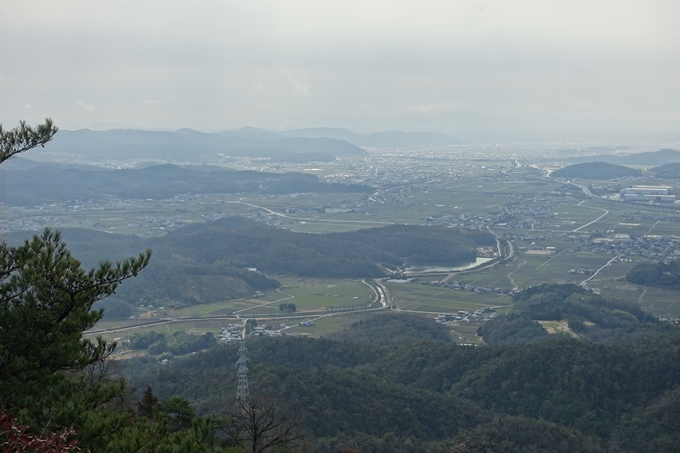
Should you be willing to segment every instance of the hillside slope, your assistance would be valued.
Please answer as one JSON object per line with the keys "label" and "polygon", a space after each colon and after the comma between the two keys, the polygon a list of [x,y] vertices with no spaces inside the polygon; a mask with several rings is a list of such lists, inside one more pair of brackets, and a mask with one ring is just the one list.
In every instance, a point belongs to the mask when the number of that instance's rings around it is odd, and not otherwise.
{"label": "hillside slope", "polygon": [[567,159],[572,162],[603,162],[621,165],[662,165],[670,163],[676,163],[680,162],[680,151],[671,149],[661,149],[661,150],[650,152],[634,153],[626,155],[622,155],[602,154],[594,156],[580,156]]}
{"label": "hillside slope", "polygon": [[[672,416],[680,406],[670,395],[677,394],[680,377],[677,331],[667,334],[611,345],[567,339],[533,345],[469,348],[441,342],[413,341],[392,345],[305,338],[264,338],[249,340],[248,352],[251,362],[249,373],[251,395],[270,395],[297,413],[317,452],[353,446],[372,452],[469,451],[501,452],[584,451],[672,451],[675,428]],[[238,344],[216,348],[173,363],[154,372],[130,375],[133,385],[143,389],[149,384],[160,397],[180,395],[195,403],[199,414],[221,413],[234,399],[236,380],[233,364],[237,358]],[[395,323],[393,331],[383,330],[384,335],[398,335],[403,326]],[[132,359],[125,368],[131,371],[140,364]],[[472,446],[485,446],[482,451]]]}
{"label": "hillside slope", "polygon": [[260,191],[267,193],[365,193],[374,191],[371,187],[363,185],[327,184],[314,175],[299,173],[274,173],[254,171],[238,171],[215,166],[197,166],[157,165],[136,169],[111,170],[94,167],[81,167],[35,162],[31,165],[17,158],[2,169],[4,185],[0,188],[5,202],[11,206],[32,206],[48,203],[57,203],[79,199],[102,201],[113,199],[162,199],[188,193],[198,194],[205,193],[222,194],[245,193]]}
{"label": "hillside slope", "polygon": [[654,174],[658,178],[663,179],[680,180],[680,163],[670,163],[651,169],[650,172]]}
{"label": "hillside slope", "polygon": [[641,171],[627,167],[603,162],[593,162],[591,163],[583,163],[571,165],[552,172],[550,176],[556,178],[566,178],[570,179],[575,178],[599,180],[605,180],[626,177],[636,177],[642,175]]}

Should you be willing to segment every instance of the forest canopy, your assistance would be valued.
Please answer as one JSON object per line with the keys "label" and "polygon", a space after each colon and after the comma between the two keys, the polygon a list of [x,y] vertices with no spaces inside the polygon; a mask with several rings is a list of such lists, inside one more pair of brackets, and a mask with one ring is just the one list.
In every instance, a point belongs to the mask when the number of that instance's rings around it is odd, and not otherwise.
{"label": "forest canopy", "polygon": [[551,336],[537,321],[556,321],[567,320],[570,331],[574,334],[585,338],[602,340],[608,338],[612,339],[642,334],[657,334],[665,331],[670,327],[660,322],[636,305],[609,300],[578,286],[569,284],[544,284],[526,289],[513,296],[515,304],[509,314],[501,315],[482,325],[478,330],[478,334],[482,336],[487,343],[534,343],[549,340]]}
{"label": "forest canopy", "polygon": [[667,264],[663,263],[641,263],[636,265],[630,270],[626,276],[626,280],[633,283],[649,286],[653,286],[670,289],[680,290],[680,259],[675,259]]}

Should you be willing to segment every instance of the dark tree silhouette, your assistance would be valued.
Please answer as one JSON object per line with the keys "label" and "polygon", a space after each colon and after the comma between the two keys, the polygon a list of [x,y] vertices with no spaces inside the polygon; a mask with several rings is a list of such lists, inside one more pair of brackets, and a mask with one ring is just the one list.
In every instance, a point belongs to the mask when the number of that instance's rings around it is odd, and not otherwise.
{"label": "dark tree silhouette", "polygon": [[294,448],[304,439],[298,428],[298,419],[294,412],[280,405],[274,399],[262,397],[252,397],[247,402],[238,402],[231,412],[231,416],[234,423],[230,428],[230,435],[236,443],[255,453],[263,453],[271,451],[277,451],[287,448]]}
{"label": "dark tree silhouette", "polygon": [[144,392],[142,399],[137,403],[137,411],[139,416],[151,419],[153,415],[154,408],[157,408],[159,405],[159,400],[154,394],[150,385]]}

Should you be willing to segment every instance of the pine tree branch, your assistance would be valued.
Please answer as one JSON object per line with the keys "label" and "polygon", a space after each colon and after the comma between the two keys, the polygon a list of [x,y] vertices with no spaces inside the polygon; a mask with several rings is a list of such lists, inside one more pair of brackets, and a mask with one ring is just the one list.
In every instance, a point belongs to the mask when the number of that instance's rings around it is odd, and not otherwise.
{"label": "pine tree branch", "polygon": [[21,121],[19,126],[10,130],[5,131],[0,123],[0,163],[1,163],[14,157],[18,154],[40,146],[44,147],[45,144],[51,140],[58,131],[58,127],[54,126],[52,119],[46,118],[44,123],[34,128],[30,126],[26,125],[25,121]]}

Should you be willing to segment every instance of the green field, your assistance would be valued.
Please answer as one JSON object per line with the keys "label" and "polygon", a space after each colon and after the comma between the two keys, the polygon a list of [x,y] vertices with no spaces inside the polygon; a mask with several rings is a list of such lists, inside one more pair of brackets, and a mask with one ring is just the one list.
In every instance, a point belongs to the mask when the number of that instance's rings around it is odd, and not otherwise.
{"label": "green field", "polygon": [[[281,303],[295,303],[298,315],[307,312],[311,312],[343,308],[352,308],[366,306],[374,299],[373,293],[369,287],[360,281],[352,280],[309,278],[279,278],[283,286],[276,292],[281,295],[281,299],[289,298]],[[270,305],[247,311],[242,313],[248,315],[261,313],[266,314],[279,313],[279,303],[275,302]]]}
{"label": "green field", "polygon": [[598,268],[607,263],[614,256],[597,254],[586,252],[579,252],[575,253],[561,253],[546,255],[540,255],[528,253],[518,253],[515,260],[486,271],[475,274],[464,274],[454,277],[454,280],[477,286],[488,286],[509,289],[516,287],[521,288],[549,282],[572,282],[579,283],[589,277],[582,274],[569,274],[568,271],[582,266]]}
{"label": "green field", "polygon": [[[287,328],[283,331],[287,334],[295,334],[321,336],[335,332],[337,332],[349,327],[354,322],[371,315],[370,313],[345,314],[329,316],[319,319],[314,320],[314,326],[305,326],[295,325],[294,326],[292,321],[286,322],[287,325],[293,325],[293,327]],[[312,316],[310,319],[314,319]]]}
{"label": "green field", "polygon": [[440,313],[455,313],[460,310],[475,310],[480,307],[487,306],[497,307],[511,305],[510,296],[492,293],[484,294],[414,283],[408,284],[391,284],[387,285],[396,306],[399,310],[419,312]]}
{"label": "green field", "polygon": [[202,333],[210,331],[215,334],[223,327],[230,323],[239,322],[235,319],[204,319],[206,320],[177,321],[161,322],[154,325],[140,325],[136,327],[132,327],[113,332],[86,334],[86,336],[101,336],[108,341],[114,340],[112,339],[129,337],[135,333],[143,333],[152,331],[171,334],[180,330],[188,332]]}
{"label": "green field", "polygon": [[638,304],[645,310],[657,315],[661,315],[675,317],[680,317],[680,291],[649,287],[629,283],[624,280],[593,280],[590,286],[599,290],[601,296],[614,300]]}
{"label": "green field", "polygon": [[278,277],[282,284],[280,289],[267,292],[264,296],[257,298],[222,301],[206,304],[202,304],[175,310],[167,310],[166,315],[174,318],[191,317],[209,317],[238,315],[242,317],[285,316],[278,307],[282,303],[292,303],[296,305],[296,315],[303,315],[307,312],[323,312],[328,310],[354,308],[365,306],[375,299],[373,293],[369,287],[360,281],[333,279]]}
{"label": "green field", "polygon": [[[128,328],[124,330],[100,334],[105,338],[110,339],[127,336],[135,332],[145,332],[153,330],[159,332],[174,332],[180,330],[202,332],[211,331],[215,333],[228,324],[236,321],[241,322],[236,315],[243,319],[251,317],[258,318],[283,318],[279,321],[263,321],[267,323],[279,323],[298,324],[307,313],[312,318],[325,315],[335,310],[354,309],[364,307],[374,300],[374,293],[368,286],[360,281],[351,280],[280,277],[282,287],[278,290],[268,292],[262,298],[224,301],[202,304],[175,310],[153,311],[149,313],[149,317],[129,319],[117,321],[101,321],[94,327],[92,335],[97,335],[99,330]],[[294,303],[297,309],[295,313],[282,313],[279,309],[279,303]],[[324,321],[321,325],[332,324],[334,321]],[[294,315],[292,320],[282,319]],[[215,317],[223,317],[223,319],[210,319]],[[186,321],[181,318],[195,318]],[[171,323],[162,319],[172,319]],[[342,317],[354,316],[347,314]]]}

